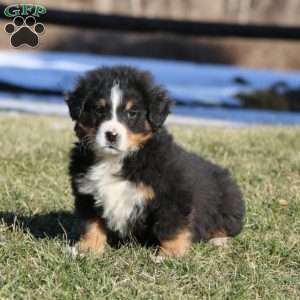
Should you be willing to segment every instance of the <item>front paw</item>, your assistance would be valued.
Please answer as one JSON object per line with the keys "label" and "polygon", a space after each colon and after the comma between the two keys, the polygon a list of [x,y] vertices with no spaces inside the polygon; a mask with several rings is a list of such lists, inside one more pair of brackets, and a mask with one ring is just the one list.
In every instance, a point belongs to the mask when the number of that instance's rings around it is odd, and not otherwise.
{"label": "front paw", "polygon": [[88,254],[97,255],[95,256],[100,256],[104,253],[105,247],[105,245],[98,246],[96,247],[94,246],[92,247],[85,242],[81,241],[72,246],[68,246],[66,250],[69,255],[73,258],[80,257],[82,257]]}
{"label": "front paw", "polygon": [[217,238],[213,238],[208,241],[208,243],[214,246],[226,248],[229,246],[230,239],[231,241],[230,237],[215,237]]}
{"label": "front paw", "polygon": [[76,246],[79,254],[86,254],[88,253],[100,256],[99,255],[103,254],[105,247],[107,239],[106,231],[104,226],[101,220],[93,219],[95,220],[90,220],[82,222],[81,225],[81,230],[80,239]]}
{"label": "front paw", "polygon": [[150,259],[153,263],[158,264],[160,264],[164,262],[167,257],[168,256],[162,255],[160,254],[162,253],[157,253],[159,254],[150,254]]}
{"label": "front paw", "polygon": [[159,256],[164,257],[177,257],[177,258],[185,256],[188,252],[191,247],[192,243],[192,234],[190,230],[189,229],[185,229],[180,231],[171,239],[161,240],[160,243]]}
{"label": "front paw", "polygon": [[82,255],[87,254],[91,254],[99,256],[103,254],[105,249],[105,244],[104,242],[100,242],[93,240],[88,240],[85,239],[81,240],[75,245],[77,249],[79,254]]}

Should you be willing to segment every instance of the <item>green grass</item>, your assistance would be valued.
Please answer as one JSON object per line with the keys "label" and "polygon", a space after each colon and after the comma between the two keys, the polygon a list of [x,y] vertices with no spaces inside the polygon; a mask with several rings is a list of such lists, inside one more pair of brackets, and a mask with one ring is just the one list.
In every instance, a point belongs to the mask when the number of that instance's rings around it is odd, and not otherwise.
{"label": "green grass", "polygon": [[161,264],[152,263],[149,250],[136,245],[119,249],[108,249],[101,258],[89,257],[73,259],[66,254],[67,241],[73,234],[72,200],[67,173],[68,153],[74,139],[70,122],[66,119],[0,115],[0,299],[210,299],[300,299],[300,128],[205,129],[199,128],[190,129],[172,128],[176,140],[187,148],[231,169],[242,189],[247,203],[246,225],[242,234],[233,240],[229,248],[221,249],[202,243],[195,246],[185,259],[170,259]]}

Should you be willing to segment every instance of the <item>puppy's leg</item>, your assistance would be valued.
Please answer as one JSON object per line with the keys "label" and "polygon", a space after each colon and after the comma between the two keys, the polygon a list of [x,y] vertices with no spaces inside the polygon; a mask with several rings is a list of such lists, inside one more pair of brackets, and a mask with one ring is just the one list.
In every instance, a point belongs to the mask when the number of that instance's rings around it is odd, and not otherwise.
{"label": "puppy's leg", "polygon": [[93,253],[99,255],[103,253],[106,243],[107,239],[107,235],[104,224],[103,223],[100,219],[93,219],[91,220],[87,220],[82,222],[80,230],[80,239],[78,245],[78,249],[80,253]]}
{"label": "puppy's leg", "polygon": [[183,229],[178,232],[173,238],[169,239],[161,240],[160,243],[160,247],[159,256],[168,257],[181,257],[187,253],[190,248],[192,244],[192,234],[190,230],[188,229]]}

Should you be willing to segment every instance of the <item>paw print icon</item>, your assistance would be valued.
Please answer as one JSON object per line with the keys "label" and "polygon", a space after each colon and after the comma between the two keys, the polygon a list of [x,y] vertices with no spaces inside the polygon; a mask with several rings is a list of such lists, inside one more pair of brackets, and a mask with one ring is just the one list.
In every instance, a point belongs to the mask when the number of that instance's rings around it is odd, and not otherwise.
{"label": "paw print icon", "polygon": [[6,24],[5,29],[6,32],[11,35],[10,40],[12,46],[16,48],[20,46],[25,45],[32,47],[38,46],[39,40],[39,35],[43,33],[45,29],[43,23],[37,23],[35,18],[32,16],[28,16],[24,19],[22,16],[18,16],[13,19],[13,22]]}

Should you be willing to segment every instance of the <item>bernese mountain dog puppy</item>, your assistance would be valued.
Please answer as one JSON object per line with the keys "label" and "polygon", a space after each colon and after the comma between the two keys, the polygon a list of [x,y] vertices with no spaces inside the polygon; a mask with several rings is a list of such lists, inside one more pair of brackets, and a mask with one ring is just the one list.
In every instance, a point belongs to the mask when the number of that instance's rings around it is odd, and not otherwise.
{"label": "bernese mountain dog puppy", "polygon": [[195,242],[234,236],[241,232],[245,208],[240,191],[228,171],[192,153],[186,151],[176,143],[163,125],[170,108],[170,100],[165,90],[156,84],[149,73],[125,66],[117,66],[110,68],[104,67],[89,72],[79,80],[75,90],[68,95],[66,101],[69,107],[71,117],[75,122],[75,130],[78,140],[71,152],[70,173],[73,192],[75,199],[75,210],[80,221],[80,237],[77,247],[80,253],[92,252],[98,254],[102,253],[106,244],[134,240],[147,245],[158,245],[160,256],[183,256]]}

